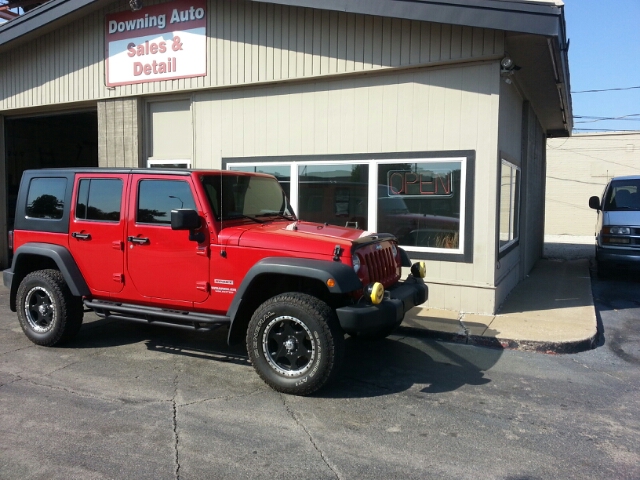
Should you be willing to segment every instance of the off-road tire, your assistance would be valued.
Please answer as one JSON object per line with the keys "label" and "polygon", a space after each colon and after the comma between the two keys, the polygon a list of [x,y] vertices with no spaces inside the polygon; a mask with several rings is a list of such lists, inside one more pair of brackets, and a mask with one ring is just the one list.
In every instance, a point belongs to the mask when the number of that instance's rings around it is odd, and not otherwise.
{"label": "off-road tire", "polygon": [[80,299],[72,295],[61,273],[57,270],[47,269],[33,272],[25,276],[18,288],[16,296],[17,315],[21,326],[25,334],[33,343],[43,346],[54,346],[70,340],[77,334],[82,324],[83,316],[83,308]]}
{"label": "off-road tire", "polygon": [[266,301],[254,312],[248,327],[246,339],[248,355],[256,371],[263,380],[276,391],[300,396],[309,395],[336,378],[344,355],[344,333],[340,327],[334,311],[325,303],[310,295],[294,292],[278,295]]}

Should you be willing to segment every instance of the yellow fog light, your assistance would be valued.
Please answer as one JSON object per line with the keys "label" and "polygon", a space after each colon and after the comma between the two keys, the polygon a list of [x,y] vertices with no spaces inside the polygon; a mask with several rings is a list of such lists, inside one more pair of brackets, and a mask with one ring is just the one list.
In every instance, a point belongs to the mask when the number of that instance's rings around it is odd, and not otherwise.
{"label": "yellow fog light", "polygon": [[375,282],[367,287],[367,292],[370,298],[372,303],[375,305],[380,304],[384,296],[384,288],[382,284],[378,282]]}
{"label": "yellow fog light", "polygon": [[426,276],[426,265],[424,261],[414,263],[411,267],[411,272],[414,277],[423,278]]}

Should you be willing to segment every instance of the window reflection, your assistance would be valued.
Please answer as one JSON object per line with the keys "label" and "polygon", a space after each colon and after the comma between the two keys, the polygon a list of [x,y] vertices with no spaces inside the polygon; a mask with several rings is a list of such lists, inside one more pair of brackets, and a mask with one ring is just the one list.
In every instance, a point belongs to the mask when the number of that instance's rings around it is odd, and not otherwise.
{"label": "window reflection", "polygon": [[461,162],[427,162],[380,164],[378,168],[378,231],[392,233],[398,238],[401,245],[451,249],[459,248],[460,239],[461,171]]}
{"label": "window reflection", "polygon": [[368,165],[360,164],[356,165],[303,165],[298,167],[299,183],[299,201],[298,206],[299,216],[302,220],[356,228],[366,230],[368,226],[367,216],[368,210]]}

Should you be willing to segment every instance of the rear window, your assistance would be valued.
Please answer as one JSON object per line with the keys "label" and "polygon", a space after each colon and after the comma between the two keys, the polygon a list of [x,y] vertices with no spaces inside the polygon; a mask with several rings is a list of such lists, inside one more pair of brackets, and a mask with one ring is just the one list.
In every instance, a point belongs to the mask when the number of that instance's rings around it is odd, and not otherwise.
{"label": "rear window", "polygon": [[67,184],[67,178],[45,177],[47,178],[34,178],[30,180],[27,198],[26,216],[30,218],[57,220],[62,219],[64,212],[64,202]]}

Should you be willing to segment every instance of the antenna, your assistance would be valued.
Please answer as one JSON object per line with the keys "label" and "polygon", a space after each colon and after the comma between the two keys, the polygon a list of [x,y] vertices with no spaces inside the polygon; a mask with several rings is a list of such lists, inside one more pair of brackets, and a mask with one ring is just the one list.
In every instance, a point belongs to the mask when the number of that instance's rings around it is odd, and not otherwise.
{"label": "antenna", "polygon": [[[220,187],[219,191],[220,199],[220,233],[222,232],[223,228],[223,200],[224,196],[223,191],[223,174],[221,169],[219,174],[220,182]],[[224,258],[228,257],[227,256],[225,247],[221,242],[221,248],[220,255]],[[220,234],[218,237],[220,242]]]}

